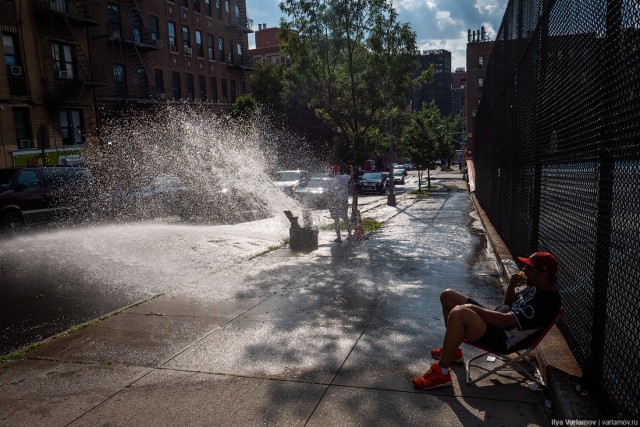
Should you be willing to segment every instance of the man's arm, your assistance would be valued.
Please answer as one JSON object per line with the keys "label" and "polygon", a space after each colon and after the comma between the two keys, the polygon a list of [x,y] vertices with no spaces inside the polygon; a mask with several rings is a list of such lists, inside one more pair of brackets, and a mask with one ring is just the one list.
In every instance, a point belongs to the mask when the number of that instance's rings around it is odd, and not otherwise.
{"label": "man's arm", "polygon": [[515,299],[515,288],[519,286],[525,285],[526,283],[524,278],[518,274],[515,274],[510,277],[510,280],[508,286],[505,292],[503,300],[503,304],[508,305],[512,305]]}
{"label": "man's arm", "polygon": [[469,308],[477,314],[487,323],[502,329],[511,329],[518,326],[518,322],[515,316],[512,312],[504,313],[499,312],[481,307],[474,304],[466,304],[465,307]]}

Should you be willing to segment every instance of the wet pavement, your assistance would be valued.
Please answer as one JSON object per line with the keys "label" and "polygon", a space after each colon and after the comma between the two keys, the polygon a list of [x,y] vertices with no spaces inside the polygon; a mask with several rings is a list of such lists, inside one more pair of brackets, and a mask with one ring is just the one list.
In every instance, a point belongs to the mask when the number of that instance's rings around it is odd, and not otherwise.
{"label": "wet pavement", "polygon": [[[463,365],[453,366],[453,387],[427,391],[415,390],[410,378],[424,372],[432,361],[428,350],[441,345],[444,329],[438,295],[446,288],[456,288],[491,306],[501,301],[501,274],[460,173],[439,174],[439,189],[426,196],[399,194],[396,207],[374,202],[363,205],[362,216],[385,222],[361,244],[334,243],[332,231],[320,231],[318,249],[305,254],[282,248],[260,256],[224,264],[222,268],[198,270],[197,279],[78,330],[60,336],[23,355],[22,359],[0,365],[0,425],[341,425],[548,425],[544,392],[532,390],[517,378],[493,376],[472,387],[465,384]],[[478,351],[465,347],[466,358]]]}

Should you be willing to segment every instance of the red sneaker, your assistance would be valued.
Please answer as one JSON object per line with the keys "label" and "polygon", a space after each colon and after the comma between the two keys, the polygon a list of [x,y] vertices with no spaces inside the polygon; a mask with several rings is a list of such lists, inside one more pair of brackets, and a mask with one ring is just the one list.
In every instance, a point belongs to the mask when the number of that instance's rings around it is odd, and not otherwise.
{"label": "red sneaker", "polygon": [[446,375],[442,374],[441,369],[438,364],[434,362],[431,366],[431,369],[422,376],[413,378],[413,383],[416,388],[423,389],[430,389],[442,387],[447,386],[452,384],[451,378],[450,371]]}
{"label": "red sneaker", "polygon": [[[461,348],[458,348],[455,352],[453,358],[453,362],[461,363],[465,362],[464,361],[463,353]],[[442,347],[438,348],[436,348],[431,350],[431,354],[433,358],[438,359],[442,358],[441,357],[442,351]]]}

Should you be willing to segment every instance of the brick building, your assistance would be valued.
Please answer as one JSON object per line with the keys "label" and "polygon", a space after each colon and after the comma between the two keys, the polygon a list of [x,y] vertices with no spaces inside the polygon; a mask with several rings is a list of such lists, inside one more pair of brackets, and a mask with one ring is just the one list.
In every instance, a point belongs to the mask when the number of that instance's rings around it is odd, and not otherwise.
{"label": "brick building", "polygon": [[478,32],[479,35],[469,36],[466,61],[467,69],[466,102],[465,110],[466,118],[467,140],[467,152],[470,153],[473,145],[473,123],[475,116],[482,94],[486,72],[486,67],[493,49],[494,42],[487,39],[483,29],[482,32]]}
{"label": "brick building", "polygon": [[6,67],[6,77],[0,77],[0,167],[27,165],[41,162],[44,154],[49,164],[72,162],[81,152],[83,145],[97,130],[103,115],[125,114],[131,108],[147,108],[173,101],[208,104],[213,108],[221,108],[234,101],[237,95],[248,92],[252,62],[248,54],[248,33],[252,32],[244,0],[38,0],[28,1],[0,0],[0,28],[3,38],[3,51]]}
{"label": "brick building", "polygon": [[250,50],[249,53],[253,60],[255,65],[266,64],[275,64],[288,65],[289,61],[287,57],[283,57],[280,53],[280,42],[278,38],[278,33],[280,29],[276,27],[271,28],[267,28],[265,24],[259,24],[258,29],[255,33],[255,48]]}

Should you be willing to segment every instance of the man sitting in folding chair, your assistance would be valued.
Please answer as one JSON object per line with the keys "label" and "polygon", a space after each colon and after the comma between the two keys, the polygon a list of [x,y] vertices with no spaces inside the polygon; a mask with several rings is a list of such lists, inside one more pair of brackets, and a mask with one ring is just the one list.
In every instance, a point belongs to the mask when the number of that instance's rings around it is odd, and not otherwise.
{"label": "man sitting in folding chair", "polygon": [[[450,363],[464,361],[460,345],[464,340],[498,354],[510,354],[514,348],[521,348],[535,341],[555,319],[561,307],[561,299],[556,287],[556,273],[558,269],[558,263],[555,257],[547,252],[537,252],[526,258],[518,257],[525,265],[521,272],[512,276],[505,292],[503,304],[493,310],[482,307],[478,302],[457,291],[450,289],[443,291],[440,297],[446,328],[443,346],[432,350],[431,355],[439,361],[432,363],[431,368],[423,376],[415,377],[412,383],[419,389],[429,389],[451,385]],[[516,288],[526,284],[525,288],[516,292]]]}

